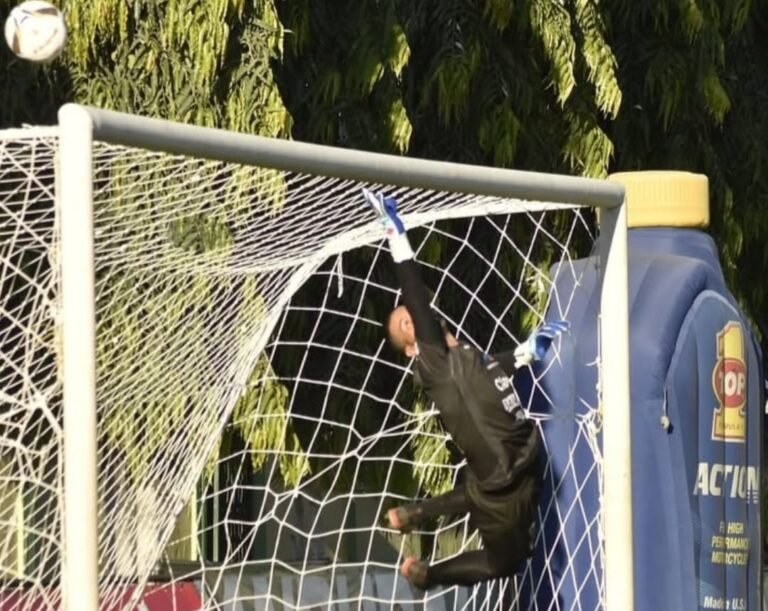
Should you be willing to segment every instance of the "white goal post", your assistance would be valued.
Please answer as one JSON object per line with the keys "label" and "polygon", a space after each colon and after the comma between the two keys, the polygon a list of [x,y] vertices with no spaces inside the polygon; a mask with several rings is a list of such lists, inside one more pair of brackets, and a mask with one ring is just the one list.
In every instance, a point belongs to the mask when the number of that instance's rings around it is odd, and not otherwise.
{"label": "white goal post", "polygon": [[603,521],[605,541],[605,600],[609,611],[633,609],[633,556],[629,368],[627,226],[624,187],[608,181],[448,163],[368,153],[233,133],[68,104],[59,111],[60,141],[57,175],[57,198],[62,211],[60,241],[62,297],[64,420],[64,564],[62,577],[67,611],[98,611],[97,492],[97,440],[93,191],[94,178],[93,145],[99,142],[167,153],[383,184],[545,202],[587,205],[601,209],[600,246],[602,265],[600,402],[603,409]]}

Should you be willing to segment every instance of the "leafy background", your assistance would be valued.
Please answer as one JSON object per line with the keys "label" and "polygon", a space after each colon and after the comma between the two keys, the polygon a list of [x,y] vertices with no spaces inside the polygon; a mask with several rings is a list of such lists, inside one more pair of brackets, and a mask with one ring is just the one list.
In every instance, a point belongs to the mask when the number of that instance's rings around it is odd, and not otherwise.
{"label": "leafy background", "polygon": [[[768,2],[764,0],[651,0],[647,1],[545,0],[342,0],[326,3],[294,0],[64,0],[71,37],[64,57],[45,68],[15,60],[4,46],[0,52],[0,127],[54,123],[57,106],[68,101],[251,133],[420,157],[600,177],[617,170],[676,169],[705,173],[710,179],[712,227],[729,285],[765,339],[766,287],[764,272],[768,263],[768,126]],[[249,429],[239,432],[254,443],[294,443],[290,429],[281,436]],[[1,17],[15,2],[0,0]],[[240,411],[254,403],[243,396]]]}

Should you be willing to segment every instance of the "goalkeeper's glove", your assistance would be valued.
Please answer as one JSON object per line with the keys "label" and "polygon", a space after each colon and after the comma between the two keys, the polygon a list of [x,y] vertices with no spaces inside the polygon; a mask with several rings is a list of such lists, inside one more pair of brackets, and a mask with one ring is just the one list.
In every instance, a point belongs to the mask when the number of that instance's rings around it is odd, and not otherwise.
{"label": "goalkeeper's glove", "polygon": [[385,230],[386,236],[389,242],[390,250],[393,260],[397,263],[414,258],[414,254],[407,237],[405,228],[397,212],[397,203],[395,199],[390,197],[385,197],[381,194],[375,194],[371,191],[364,188],[363,193],[367,202],[378,216]]}
{"label": "goalkeeper's glove", "polygon": [[569,331],[571,324],[567,321],[551,321],[540,326],[531,334],[527,340],[519,345],[514,351],[515,363],[515,367],[518,368],[536,361],[542,360],[554,339],[564,333]]}

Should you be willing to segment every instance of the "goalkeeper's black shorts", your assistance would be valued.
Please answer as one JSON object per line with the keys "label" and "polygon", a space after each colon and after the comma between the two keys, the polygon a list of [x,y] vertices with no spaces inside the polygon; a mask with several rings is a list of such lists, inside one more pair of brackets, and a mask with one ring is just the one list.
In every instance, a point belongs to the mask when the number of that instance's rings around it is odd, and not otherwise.
{"label": "goalkeeper's black shorts", "polygon": [[473,478],[468,479],[466,487],[467,502],[470,516],[470,525],[477,528],[489,553],[491,562],[504,573],[510,575],[516,572],[524,560],[531,555],[535,533],[536,516],[542,477],[539,461],[534,461],[529,467],[521,471],[509,487],[495,492],[487,492],[480,489]]}
{"label": "goalkeeper's black shorts", "polygon": [[439,496],[400,508],[410,527],[436,516],[469,513],[471,525],[478,529],[483,539],[484,549],[466,552],[442,561],[429,565],[421,582],[414,581],[418,586],[428,588],[438,585],[463,585],[470,586],[489,579],[512,576],[521,569],[525,559],[531,555],[541,477],[537,460],[518,473],[511,485],[502,490],[490,493],[480,489],[471,474],[467,483]]}

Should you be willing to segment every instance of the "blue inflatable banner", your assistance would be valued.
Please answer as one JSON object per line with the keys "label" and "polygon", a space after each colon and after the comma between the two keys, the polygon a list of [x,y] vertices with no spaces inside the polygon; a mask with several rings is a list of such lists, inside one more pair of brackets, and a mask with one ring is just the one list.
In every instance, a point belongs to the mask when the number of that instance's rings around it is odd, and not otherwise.
{"label": "blue inflatable banner", "polygon": [[[629,231],[631,418],[635,608],[639,611],[761,610],[760,483],[764,394],[761,355],[749,326],[726,285],[714,241],[706,233],[692,229],[652,228]],[[597,370],[588,366],[600,352],[595,322],[600,302],[597,258],[573,262],[575,273],[553,274],[562,294],[569,294],[576,277],[580,285],[566,315],[574,326],[556,359],[543,365],[549,370],[542,383],[547,402],[532,392],[532,406],[545,414],[542,430],[553,482],[562,482],[555,487],[543,487],[541,536],[531,564],[532,576],[547,572],[557,579],[556,591],[523,582],[523,609],[602,609],[605,574],[594,550],[599,550],[600,483],[591,443],[578,423],[590,416],[584,406],[596,405]],[[561,317],[557,308],[547,318]],[[554,505],[558,511],[544,511]]]}
{"label": "blue inflatable banner", "polygon": [[[750,333],[738,311],[722,297],[710,291],[706,291],[697,298],[682,327],[669,375],[669,405],[671,423],[678,422],[683,462],[675,466],[678,481],[686,484],[689,519],[680,523],[681,531],[690,523],[698,609],[723,609],[736,610],[759,609],[760,553],[759,529],[760,509],[761,410],[762,374]],[[685,543],[689,536],[681,532],[681,543]]]}

